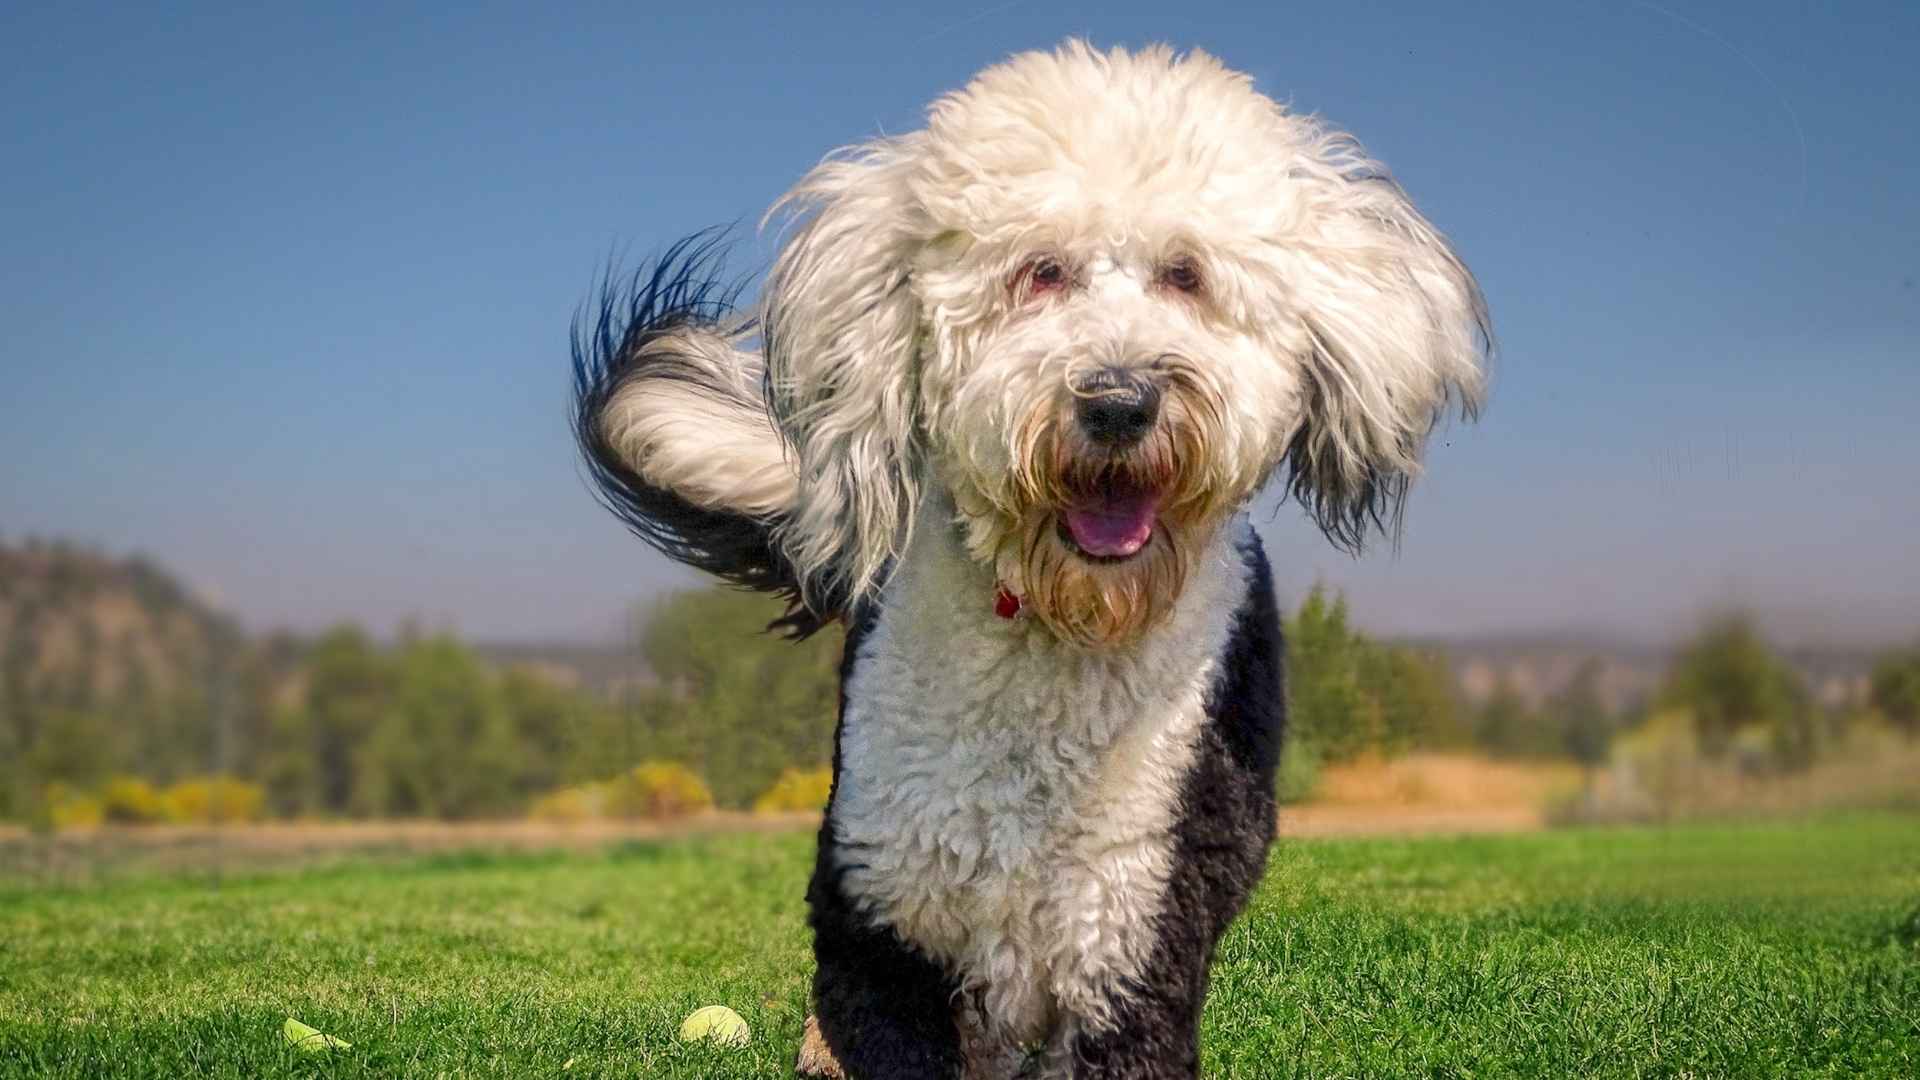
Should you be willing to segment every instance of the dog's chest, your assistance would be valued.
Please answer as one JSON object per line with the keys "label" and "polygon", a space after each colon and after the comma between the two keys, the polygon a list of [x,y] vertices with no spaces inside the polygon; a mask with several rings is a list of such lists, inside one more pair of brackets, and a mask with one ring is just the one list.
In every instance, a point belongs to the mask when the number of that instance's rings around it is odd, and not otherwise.
{"label": "dog's chest", "polygon": [[995,1023],[1016,1036],[1037,1037],[1062,1013],[1097,1024],[1105,1010],[1110,986],[1146,962],[1173,858],[1173,831],[1182,788],[1205,717],[1205,695],[1215,670],[1205,634],[1126,660],[1081,656],[1018,633],[955,630],[938,641],[883,616],[850,676],[841,739],[842,769],[833,812],[844,888],[877,919],[956,970]]}

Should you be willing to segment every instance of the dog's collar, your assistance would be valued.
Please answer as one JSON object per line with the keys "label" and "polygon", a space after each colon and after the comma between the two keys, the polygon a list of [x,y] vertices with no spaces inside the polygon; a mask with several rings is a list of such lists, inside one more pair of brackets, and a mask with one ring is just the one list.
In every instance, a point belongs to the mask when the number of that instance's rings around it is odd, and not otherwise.
{"label": "dog's collar", "polygon": [[1022,607],[1022,602],[1019,596],[1014,593],[1003,583],[997,583],[996,589],[994,609],[996,615],[1004,619],[1012,619],[1018,616]]}

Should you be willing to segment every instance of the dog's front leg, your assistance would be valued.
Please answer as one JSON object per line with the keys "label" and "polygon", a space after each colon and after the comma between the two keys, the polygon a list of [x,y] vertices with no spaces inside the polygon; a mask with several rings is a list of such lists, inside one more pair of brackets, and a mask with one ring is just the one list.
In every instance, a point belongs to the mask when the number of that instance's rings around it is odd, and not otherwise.
{"label": "dog's front leg", "polygon": [[1136,975],[1109,989],[1103,1022],[1096,1026],[1069,1020],[1050,1049],[1049,1060],[1061,1062],[1057,1074],[1075,1080],[1192,1080],[1199,1075],[1199,1026],[1209,980],[1210,963],[1218,942],[1262,876],[1276,821],[1271,770],[1245,752],[1246,743],[1232,733],[1259,729],[1263,698],[1248,684],[1279,686],[1278,676],[1268,668],[1245,666],[1224,685],[1218,726],[1204,737],[1194,775],[1188,779],[1174,871],[1168,882],[1151,955]]}
{"label": "dog's front leg", "polygon": [[[818,1032],[846,1080],[961,1080],[964,1059],[956,1013],[956,981],[941,967],[887,929],[874,926],[845,896],[832,863],[832,846],[824,829],[816,870],[808,895],[816,961],[814,993]],[[812,1075],[833,1076],[824,1070]]]}
{"label": "dog's front leg", "polygon": [[1053,1080],[1192,1080],[1199,1076],[1199,1020],[1206,989],[1206,960],[1203,954],[1176,966],[1165,967],[1155,973],[1155,985],[1133,987],[1116,1009],[1113,1023],[1094,1029],[1069,1020],[1048,1049],[1045,1076]]}

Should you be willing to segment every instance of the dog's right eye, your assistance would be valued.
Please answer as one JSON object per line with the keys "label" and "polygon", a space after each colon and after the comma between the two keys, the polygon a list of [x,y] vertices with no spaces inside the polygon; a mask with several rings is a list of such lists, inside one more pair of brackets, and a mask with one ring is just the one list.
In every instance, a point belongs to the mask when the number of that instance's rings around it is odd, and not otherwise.
{"label": "dog's right eye", "polygon": [[1064,264],[1057,258],[1047,256],[1034,259],[1025,264],[1014,277],[1015,292],[1033,296],[1064,290],[1070,283],[1070,276]]}

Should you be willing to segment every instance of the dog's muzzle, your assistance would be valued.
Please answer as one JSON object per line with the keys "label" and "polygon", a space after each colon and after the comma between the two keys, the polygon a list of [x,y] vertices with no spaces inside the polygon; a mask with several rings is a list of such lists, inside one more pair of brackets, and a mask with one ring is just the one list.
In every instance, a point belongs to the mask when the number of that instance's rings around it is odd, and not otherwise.
{"label": "dog's muzzle", "polygon": [[[1139,483],[1126,468],[1102,467],[1082,481],[1059,521],[1060,536],[1084,556],[1101,562],[1132,557],[1150,542],[1164,494],[1157,488]],[[1082,444],[1097,456],[1123,459],[1153,432],[1161,411],[1161,391],[1152,380],[1125,369],[1102,366],[1076,379],[1072,388],[1076,398],[1074,418]]]}
{"label": "dog's muzzle", "polygon": [[1094,445],[1116,450],[1131,447],[1144,439],[1157,421],[1160,407],[1160,391],[1152,381],[1122,369],[1104,366],[1077,380],[1073,388],[1077,398],[1076,421],[1084,437]]}

